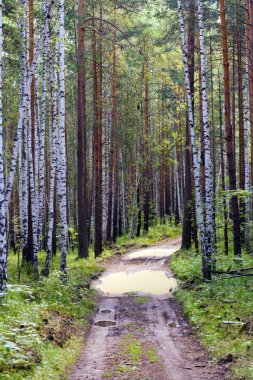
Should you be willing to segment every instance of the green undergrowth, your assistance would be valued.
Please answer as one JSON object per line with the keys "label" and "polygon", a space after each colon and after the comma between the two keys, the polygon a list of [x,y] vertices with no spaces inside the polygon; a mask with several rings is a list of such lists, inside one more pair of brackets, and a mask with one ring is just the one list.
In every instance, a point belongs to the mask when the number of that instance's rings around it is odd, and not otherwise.
{"label": "green undergrowth", "polygon": [[[95,304],[95,292],[90,289],[90,283],[92,278],[100,273],[100,269],[94,260],[77,261],[74,254],[68,255],[68,279],[67,284],[62,284],[58,270],[59,258],[54,259],[52,274],[47,278],[42,277],[39,281],[33,282],[32,277],[27,274],[24,267],[21,271],[20,282],[17,281],[17,257],[11,254],[9,258],[9,278],[8,295],[0,302],[0,379],[57,379],[59,374],[71,363],[75,360],[81,346],[82,340],[79,336],[84,336],[87,328],[89,319]],[[45,257],[45,253],[40,253],[40,262],[42,263]]]}
{"label": "green undergrowth", "polygon": [[[203,283],[201,275],[201,258],[192,251],[187,251],[181,250],[171,259],[171,266],[176,276],[179,280],[179,288],[176,293],[177,299],[182,303],[184,311],[189,321],[194,327],[201,340],[208,349],[215,363],[230,357],[233,361],[229,378],[249,380],[253,379],[253,277],[233,277],[225,275],[215,276],[210,283]],[[221,253],[217,256],[217,269],[223,270],[234,269],[253,266],[253,257],[245,254],[240,258],[235,260],[232,254],[225,256]]]}
{"label": "green undergrowth", "polygon": [[116,243],[112,249],[108,248],[104,250],[103,257],[110,256],[115,253],[118,254],[126,254],[129,250],[143,248],[151,245],[171,238],[175,238],[181,235],[181,226],[176,226],[168,224],[163,224],[161,225],[150,226],[148,233],[143,234],[139,237],[134,237],[130,240],[128,234],[118,238]]}
{"label": "green undergrowth", "polygon": [[153,368],[153,370],[160,369],[160,358],[157,353],[157,348],[145,340],[143,340],[143,332],[142,327],[145,331],[145,326],[137,328],[135,327],[135,333],[130,332],[125,334],[121,338],[117,353],[110,364],[110,370],[104,373],[101,377],[109,379],[121,378],[120,374],[124,373],[128,375],[127,378],[136,379],[140,379],[140,374],[145,380],[147,377],[147,370],[151,365]]}
{"label": "green undergrowth", "polygon": [[[0,302],[0,380],[10,379],[14,380],[29,379],[37,380],[62,379],[67,378],[66,368],[78,358],[86,332],[89,326],[89,321],[96,303],[96,292],[90,288],[91,281],[101,273],[101,260],[116,253],[122,253],[132,248],[150,244],[165,238],[173,237],[179,234],[180,230],[166,225],[151,229],[149,233],[139,239],[129,241],[127,237],[121,237],[115,246],[105,250],[101,258],[95,261],[93,252],[90,252],[90,258],[86,260],[77,260],[77,251],[70,252],[67,259],[68,275],[67,283],[63,284],[60,279],[59,269],[59,253],[53,259],[50,276],[46,278],[41,277],[39,281],[34,281],[32,276],[29,272],[29,268],[18,268],[19,259],[18,255],[10,253],[8,260],[8,267],[9,283],[7,295]],[[45,252],[39,252],[39,266],[41,271],[45,258]]]}

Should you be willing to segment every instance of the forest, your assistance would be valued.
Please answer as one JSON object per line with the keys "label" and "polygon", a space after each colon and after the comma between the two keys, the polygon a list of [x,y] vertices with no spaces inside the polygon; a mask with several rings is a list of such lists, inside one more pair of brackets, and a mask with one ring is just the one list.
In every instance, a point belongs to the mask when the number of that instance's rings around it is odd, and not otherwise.
{"label": "forest", "polygon": [[0,0],[0,379],[70,379],[188,380],[209,379],[253,379],[253,197],[253,0]]}

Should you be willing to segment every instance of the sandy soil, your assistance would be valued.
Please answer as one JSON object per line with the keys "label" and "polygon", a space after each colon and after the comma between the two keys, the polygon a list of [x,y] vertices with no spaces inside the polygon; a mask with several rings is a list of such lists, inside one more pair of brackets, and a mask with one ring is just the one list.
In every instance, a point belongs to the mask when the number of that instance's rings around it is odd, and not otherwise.
{"label": "sandy soil", "polygon": [[[82,353],[77,363],[71,368],[69,380],[100,380],[104,379],[133,380],[198,380],[202,379],[215,380],[229,379],[226,365],[219,366],[209,360],[205,351],[198,342],[191,329],[183,318],[178,305],[173,297],[173,286],[164,291],[164,283],[161,288],[159,284],[154,282],[154,286],[157,290],[157,294],[150,294],[145,291],[145,285],[141,276],[143,288],[137,292],[124,294],[124,283],[115,288],[115,279],[119,282],[119,277],[111,276],[112,291],[106,286],[106,293],[100,292],[100,300],[96,314]],[[139,251],[114,260],[107,268],[101,279],[93,283],[95,287],[100,288],[106,278],[112,274],[127,273],[130,284],[132,275],[143,271],[163,271],[167,278],[172,280],[172,274],[169,270],[168,264],[169,256],[179,248],[180,239],[174,239],[145,250]],[[149,290],[153,280],[151,275],[146,285]],[[134,287],[138,285],[135,280]]]}

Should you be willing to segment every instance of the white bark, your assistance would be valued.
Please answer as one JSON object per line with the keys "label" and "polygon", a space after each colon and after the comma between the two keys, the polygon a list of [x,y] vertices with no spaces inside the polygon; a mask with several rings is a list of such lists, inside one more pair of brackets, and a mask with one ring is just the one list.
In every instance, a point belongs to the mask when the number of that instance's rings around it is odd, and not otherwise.
{"label": "white bark", "polygon": [[193,171],[195,188],[196,206],[196,212],[197,214],[200,232],[200,236],[202,255],[204,259],[206,258],[205,239],[205,235],[204,222],[202,201],[201,197],[200,176],[200,170],[199,155],[196,143],[196,139],[194,126],[194,122],[192,102],[192,96],[191,92],[190,83],[188,61],[188,51],[184,23],[182,4],[181,0],[178,0],[178,13],[180,25],[182,44],[183,59],[184,69],[185,83],[187,95],[188,115],[190,131],[191,144],[192,148],[193,162]]}
{"label": "white bark", "polygon": [[[34,175],[35,197],[35,202],[36,212],[37,222],[38,244],[39,244],[40,240],[39,225],[40,221],[39,208],[39,184],[40,162],[39,150],[40,142],[40,132],[41,128],[40,111],[40,106],[38,97],[39,95],[39,82],[38,73],[36,73],[35,76],[35,119],[34,138],[34,142],[35,146],[34,151]],[[40,246],[41,245],[38,245],[38,249]]]}
{"label": "white bark", "polygon": [[25,122],[23,127],[22,140],[22,153],[21,157],[22,161],[22,177],[21,175],[22,183],[22,217],[22,226],[21,245],[21,249],[24,250],[27,248],[28,238],[28,169],[27,148],[27,129],[26,122]]}
{"label": "white bark", "polygon": [[53,8],[57,0],[52,0],[49,8],[47,18],[46,18],[44,27],[41,33],[40,38],[36,47],[33,61],[31,66],[29,70],[28,77],[26,82],[22,105],[20,108],[19,119],[16,133],[13,145],[13,152],[11,161],[9,177],[7,182],[5,196],[5,209],[7,212],[7,209],[11,194],[17,162],[19,142],[21,138],[23,122],[25,118],[27,105],[29,96],[29,91],[35,71],[38,63],[38,59],[41,52],[45,37],[47,35],[48,31],[49,24],[52,16]]}
{"label": "white bark", "polygon": [[250,234],[250,199],[249,195],[250,191],[250,178],[249,155],[248,151],[249,147],[249,82],[248,63],[246,58],[245,76],[245,80],[244,101],[244,141],[245,175],[245,189],[248,193],[245,199],[245,233],[246,253],[250,253],[251,249]]}
{"label": "white bark", "polygon": [[205,206],[205,220],[206,254],[207,260],[212,260],[212,258],[215,254],[215,237],[214,214],[213,180],[212,164],[211,151],[211,146],[210,129],[208,108],[207,85],[207,72],[206,68],[205,45],[204,29],[203,18],[202,1],[198,0],[198,18],[200,41],[200,53],[201,85],[202,103],[203,119],[204,141],[205,169],[205,197],[206,201]]}
{"label": "white bark", "polygon": [[[23,121],[21,137],[19,141],[19,218],[21,241],[21,250],[23,250],[27,243],[28,231],[28,200],[27,193],[28,195],[27,172],[27,162],[26,149],[23,148],[27,146],[26,127],[26,120],[24,119]],[[25,18],[26,6],[26,0],[21,0],[22,14],[20,23],[21,49],[21,67],[20,90],[20,100],[19,113],[21,112],[26,80],[27,73],[26,60],[26,22]]]}
{"label": "white bark", "polygon": [[[39,201],[38,199],[39,207],[39,219],[38,232],[40,240],[44,239],[45,219],[45,137],[46,125],[47,103],[47,72],[48,68],[47,63],[49,51],[49,31],[47,28],[47,32],[45,36],[43,49],[43,63],[42,86],[42,90],[41,113],[41,123],[39,143]],[[48,0],[43,0],[43,7],[45,20],[48,12]]]}
{"label": "white bark", "polygon": [[50,63],[49,67],[50,71],[50,79],[52,99],[52,106],[53,120],[50,131],[50,187],[49,194],[48,217],[48,229],[47,238],[46,253],[47,251],[45,266],[43,272],[44,276],[48,276],[49,274],[51,262],[52,251],[53,231],[55,215],[54,211],[55,193],[56,174],[57,162],[57,158],[56,151],[58,135],[58,118],[57,95],[57,78],[58,56],[58,42],[56,42],[54,58],[55,56],[54,63],[50,57]]}
{"label": "white bark", "polygon": [[125,234],[127,228],[126,223],[127,218],[126,217],[126,206],[125,187],[125,179],[124,172],[123,153],[121,148],[120,150],[120,171],[121,175],[120,188],[120,205],[122,212],[121,210],[122,226],[122,233]]}
{"label": "white bark", "polygon": [[2,16],[2,0],[0,0],[0,291],[4,291],[5,283],[7,280],[7,249],[6,226],[6,222],[5,201],[5,192],[4,175],[3,152],[3,134],[2,103],[2,27],[3,23]]}
{"label": "white bark", "polygon": [[27,141],[28,161],[29,183],[30,198],[31,216],[32,229],[33,247],[33,263],[34,275],[37,277],[39,273],[38,266],[38,253],[37,230],[37,222],[38,222],[36,202],[36,194],[34,176],[34,164],[32,148],[32,136],[31,113],[31,101],[29,93],[28,104],[28,126]]}
{"label": "white bark", "polygon": [[64,277],[66,274],[66,268],[67,246],[67,200],[66,193],[67,189],[66,184],[66,162],[65,123],[65,48],[64,37],[65,33],[64,26],[64,0],[59,0],[59,133],[57,154],[58,154],[57,174],[58,186],[58,193],[60,216],[60,225],[61,235],[60,239],[61,251],[61,259],[60,268]]}

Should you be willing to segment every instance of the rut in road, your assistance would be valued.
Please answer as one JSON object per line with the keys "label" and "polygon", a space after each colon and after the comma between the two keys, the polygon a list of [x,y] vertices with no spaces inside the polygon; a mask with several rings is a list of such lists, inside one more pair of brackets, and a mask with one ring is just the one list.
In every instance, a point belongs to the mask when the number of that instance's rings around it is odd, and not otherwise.
{"label": "rut in road", "polygon": [[109,265],[106,271],[94,285],[101,293],[99,305],[94,319],[94,323],[86,340],[84,349],[77,363],[72,367],[69,380],[98,380],[107,379],[130,380],[197,380],[203,379],[214,380],[221,380],[226,378],[226,367],[217,365],[209,361],[205,351],[194,337],[190,328],[180,314],[179,308],[173,297],[173,291],[177,283],[169,270],[168,264],[169,256],[178,250],[180,245],[180,239],[174,239],[153,247],[129,254],[116,260],[113,264]]}

